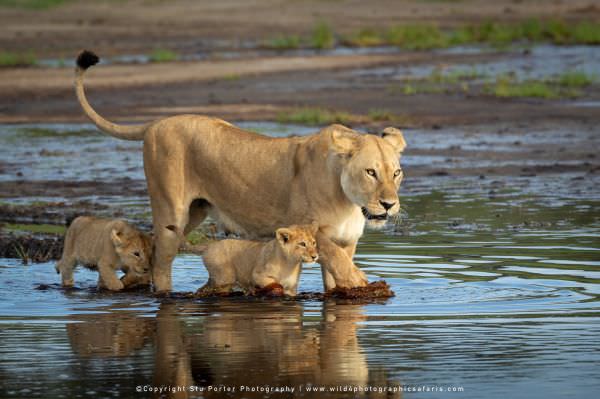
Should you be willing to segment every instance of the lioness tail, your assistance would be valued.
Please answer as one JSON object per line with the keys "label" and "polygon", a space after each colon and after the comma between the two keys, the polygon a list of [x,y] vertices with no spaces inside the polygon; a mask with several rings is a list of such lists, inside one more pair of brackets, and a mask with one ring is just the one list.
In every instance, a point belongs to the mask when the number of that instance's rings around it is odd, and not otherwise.
{"label": "lioness tail", "polygon": [[120,125],[112,123],[101,116],[91,107],[85,95],[83,83],[83,75],[88,68],[98,63],[99,57],[91,51],[85,50],[78,55],[76,73],[75,86],[77,98],[85,113],[94,123],[101,130],[117,138],[128,140],[143,140],[145,131],[150,124],[138,125]]}

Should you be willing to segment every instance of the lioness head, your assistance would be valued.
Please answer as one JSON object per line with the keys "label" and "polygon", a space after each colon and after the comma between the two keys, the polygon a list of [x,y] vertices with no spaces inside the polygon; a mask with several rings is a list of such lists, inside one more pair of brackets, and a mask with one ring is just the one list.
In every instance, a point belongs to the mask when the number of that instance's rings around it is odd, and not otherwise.
{"label": "lioness head", "polygon": [[371,226],[383,226],[388,217],[397,214],[400,209],[400,201],[397,193],[403,176],[399,161],[400,156],[407,145],[401,131],[391,127],[386,128],[380,136],[359,133],[340,125],[333,125],[328,128],[331,136],[331,146],[335,156],[342,159],[341,186],[346,196],[353,203],[359,206]]}
{"label": "lioness head", "polygon": [[139,275],[147,274],[150,269],[150,260],[152,248],[151,238],[147,235],[127,225],[123,225],[118,228],[111,229],[111,240],[114,246],[116,252],[120,259],[122,264]]}
{"label": "lioness head", "polygon": [[295,261],[300,261],[308,263],[315,262],[318,258],[317,246],[315,236],[318,230],[318,224],[315,222],[309,225],[293,225],[286,228],[279,228],[276,232],[276,237],[279,243],[288,257],[292,258]]}

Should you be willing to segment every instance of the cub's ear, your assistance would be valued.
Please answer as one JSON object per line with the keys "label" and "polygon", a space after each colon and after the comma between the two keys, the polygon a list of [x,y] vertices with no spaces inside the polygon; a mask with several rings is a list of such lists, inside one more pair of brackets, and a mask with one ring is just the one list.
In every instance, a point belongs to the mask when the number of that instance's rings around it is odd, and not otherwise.
{"label": "cub's ear", "polygon": [[318,222],[313,220],[311,224],[311,233],[314,235],[316,235],[319,229],[319,225]]}
{"label": "cub's ear", "polygon": [[122,232],[116,229],[112,229],[111,232],[111,240],[115,246],[120,246],[123,244],[122,237]]}
{"label": "cub's ear", "polygon": [[347,128],[340,125],[334,125],[330,127],[331,131],[331,145],[333,150],[337,153],[350,156],[358,150],[361,138],[361,135]]}
{"label": "cub's ear", "polygon": [[398,154],[402,153],[406,147],[406,143],[403,136],[402,132],[400,130],[393,127],[388,127],[383,130],[382,134],[382,138],[390,143],[394,148]]}
{"label": "cub's ear", "polygon": [[287,243],[288,243],[291,238],[292,234],[291,230],[287,228],[280,228],[276,230],[276,237],[279,242],[283,245]]}

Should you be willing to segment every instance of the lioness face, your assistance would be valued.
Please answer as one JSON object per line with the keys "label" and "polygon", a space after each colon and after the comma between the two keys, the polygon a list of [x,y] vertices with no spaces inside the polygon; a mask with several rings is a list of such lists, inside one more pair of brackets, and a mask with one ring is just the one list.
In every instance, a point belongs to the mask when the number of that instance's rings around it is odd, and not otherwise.
{"label": "lioness face", "polygon": [[317,243],[315,238],[318,228],[318,224],[314,223],[310,225],[294,225],[287,228],[281,228],[276,231],[276,236],[279,243],[288,256],[295,261],[299,261],[307,263],[312,263],[317,261],[318,257]]}
{"label": "lioness face", "polygon": [[116,252],[120,259],[122,264],[137,274],[142,275],[148,273],[150,269],[151,243],[151,239],[144,234],[137,231],[131,231],[123,232],[113,231],[112,237]]}
{"label": "lioness face", "polygon": [[341,184],[345,194],[352,202],[360,207],[370,226],[379,227],[384,225],[388,217],[397,214],[400,209],[400,202],[398,194],[399,187],[403,177],[403,172],[400,166],[399,157],[405,146],[404,140],[401,132],[393,128],[389,128],[384,131],[384,136],[380,137],[373,135],[360,135],[354,142],[352,150],[348,156],[341,173]]}

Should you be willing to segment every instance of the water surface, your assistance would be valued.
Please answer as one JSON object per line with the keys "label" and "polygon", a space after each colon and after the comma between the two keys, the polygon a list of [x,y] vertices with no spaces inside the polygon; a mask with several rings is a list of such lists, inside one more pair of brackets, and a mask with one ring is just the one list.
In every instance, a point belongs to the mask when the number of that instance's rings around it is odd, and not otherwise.
{"label": "water surface", "polygon": [[[59,283],[51,262],[24,266],[14,259],[0,259],[0,391],[3,397],[150,397],[135,390],[158,386],[237,387],[237,392],[176,393],[182,397],[290,397],[280,393],[239,393],[240,387],[294,387],[304,397],[349,397],[346,392],[307,393],[307,383],[328,390],[346,386],[395,387],[463,390],[443,393],[449,397],[588,397],[600,388],[597,376],[600,369],[600,227],[599,202],[568,198],[540,201],[510,191],[492,201],[479,195],[436,191],[408,196],[403,200],[409,217],[384,231],[367,233],[359,244],[356,261],[372,280],[384,279],[391,284],[397,296],[383,303],[357,304],[338,302],[231,299],[202,301],[157,299],[142,293],[103,293],[94,291],[96,274],[82,269],[75,275],[78,289],[65,291],[57,289],[36,290],[36,285]],[[180,291],[196,290],[208,277],[199,256],[180,255],[174,265],[174,289]],[[303,271],[300,290],[315,291],[322,289],[319,268],[308,265]],[[404,392],[405,397],[441,397],[439,392]]]}

